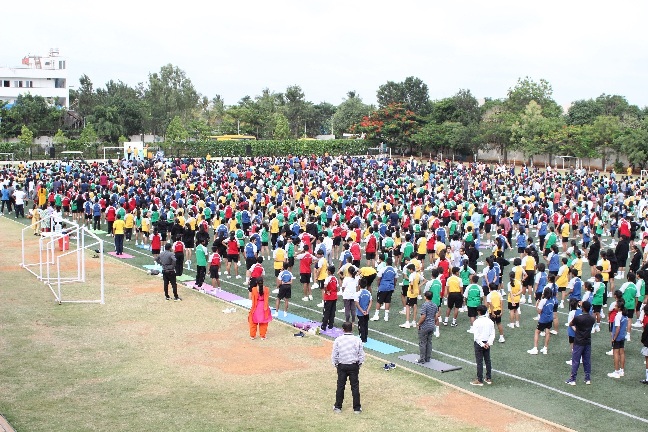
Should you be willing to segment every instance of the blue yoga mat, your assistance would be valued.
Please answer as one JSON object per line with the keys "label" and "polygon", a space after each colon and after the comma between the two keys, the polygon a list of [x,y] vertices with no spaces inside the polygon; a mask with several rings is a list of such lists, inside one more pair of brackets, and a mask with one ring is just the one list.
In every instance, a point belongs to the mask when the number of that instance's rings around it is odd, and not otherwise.
{"label": "blue yoga mat", "polygon": [[368,338],[367,342],[364,344],[364,348],[371,349],[371,350],[379,352],[383,354],[391,354],[403,351],[403,350],[397,347],[382,342],[371,338]]}

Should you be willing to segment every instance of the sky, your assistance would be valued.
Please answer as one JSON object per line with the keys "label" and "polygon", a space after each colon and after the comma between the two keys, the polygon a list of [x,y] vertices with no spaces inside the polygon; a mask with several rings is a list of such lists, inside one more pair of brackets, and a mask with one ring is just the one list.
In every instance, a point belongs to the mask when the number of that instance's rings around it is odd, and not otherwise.
{"label": "sky", "polygon": [[136,0],[127,1],[31,0],[28,10],[22,2],[8,2],[2,6],[4,35],[14,35],[0,49],[0,66],[18,66],[23,56],[45,54],[55,46],[67,62],[70,86],[78,86],[79,77],[86,73],[96,87],[104,87],[107,80],[121,81],[132,86],[147,82],[149,74],[170,63],[184,71],[199,93],[210,98],[220,94],[229,106],[246,96],[258,96],[265,87],[278,93],[295,84],[301,87],[308,101],[340,104],[352,89],[367,103],[375,103],[377,88],[388,81],[402,82],[408,76],[418,77],[427,84],[432,101],[451,96],[461,89],[468,89],[478,98],[504,98],[519,78],[546,79],[552,85],[556,102],[566,107],[574,100],[594,98],[604,93],[621,95],[640,107],[648,106],[648,86],[645,82],[648,70],[648,34],[645,30],[648,2],[642,0],[610,2],[570,0],[524,1],[421,1],[401,0],[397,2],[353,0],[200,1]]}

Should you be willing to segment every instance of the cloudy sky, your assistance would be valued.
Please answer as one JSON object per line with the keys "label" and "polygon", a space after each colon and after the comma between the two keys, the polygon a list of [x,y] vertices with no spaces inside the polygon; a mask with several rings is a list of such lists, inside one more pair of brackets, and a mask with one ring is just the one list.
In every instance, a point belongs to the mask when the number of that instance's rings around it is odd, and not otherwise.
{"label": "cloudy sky", "polygon": [[624,95],[633,105],[648,106],[648,34],[645,30],[648,7],[646,0],[607,2],[570,0],[554,1],[426,1],[292,0],[185,1],[115,0],[111,1],[35,0],[26,3],[9,1],[2,5],[4,42],[0,54],[0,66],[16,66],[25,54],[46,54],[51,47],[57,47],[68,62],[70,85],[78,85],[79,76],[86,73],[96,86],[103,87],[108,80],[120,80],[130,85],[147,81],[148,74],[169,63],[183,69],[201,95],[222,95],[227,104],[234,104],[245,95],[256,96],[266,87],[280,92],[290,85],[300,85],[309,101],[339,104],[349,90],[355,90],[366,102],[375,103],[377,88],[389,80],[400,81],[409,76],[420,77],[429,87],[432,100],[454,95],[459,88],[470,89],[476,97],[503,98],[519,77],[544,78],[552,84],[556,101],[564,106],[575,100],[595,97],[603,93]]}

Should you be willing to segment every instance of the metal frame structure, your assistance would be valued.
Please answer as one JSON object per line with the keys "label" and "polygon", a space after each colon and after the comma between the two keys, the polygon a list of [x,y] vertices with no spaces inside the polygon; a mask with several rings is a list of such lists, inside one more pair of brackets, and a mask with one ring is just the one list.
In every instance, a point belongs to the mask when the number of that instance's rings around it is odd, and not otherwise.
{"label": "metal frame structure", "polygon": [[[103,149],[103,158],[104,160],[107,159],[106,156],[106,150],[120,150],[122,154],[123,152],[124,148],[123,147],[113,146],[104,146]],[[119,156],[119,158],[123,157],[121,153]]]}
{"label": "metal frame structure", "polygon": [[0,156],[2,156],[6,155],[11,156],[11,159],[7,158],[8,159],[0,158],[0,160],[7,161],[13,161],[15,160],[15,156],[13,152],[8,152],[6,153],[0,153]]}

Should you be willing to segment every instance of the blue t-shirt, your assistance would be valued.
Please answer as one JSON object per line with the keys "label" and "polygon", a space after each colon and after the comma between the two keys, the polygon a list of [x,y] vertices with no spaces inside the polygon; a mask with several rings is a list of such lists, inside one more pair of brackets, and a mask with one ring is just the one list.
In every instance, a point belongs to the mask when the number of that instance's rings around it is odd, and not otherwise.
{"label": "blue t-shirt", "polygon": [[392,266],[387,266],[383,271],[381,277],[380,283],[378,287],[378,292],[387,291],[393,291],[395,287],[396,271]]}
{"label": "blue t-shirt", "polygon": [[370,292],[366,289],[361,289],[358,293],[357,303],[358,303],[357,311],[357,315],[360,316],[364,316],[366,315],[361,312],[360,308],[367,310],[367,314],[369,313],[368,308],[372,297]]}
{"label": "blue t-shirt", "polygon": [[541,323],[548,323],[553,321],[553,312],[555,301],[554,299],[547,299],[541,310],[539,321]]}
{"label": "blue t-shirt", "polygon": [[291,284],[292,279],[292,275],[290,271],[286,270],[284,270],[279,273],[278,278],[281,282],[282,285],[287,285]]}

